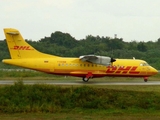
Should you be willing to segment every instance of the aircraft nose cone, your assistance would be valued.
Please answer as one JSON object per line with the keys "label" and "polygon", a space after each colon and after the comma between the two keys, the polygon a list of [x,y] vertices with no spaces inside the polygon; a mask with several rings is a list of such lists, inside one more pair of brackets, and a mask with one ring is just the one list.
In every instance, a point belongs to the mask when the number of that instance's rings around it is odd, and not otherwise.
{"label": "aircraft nose cone", "polygon": [[157,71],[154,67],[152,71],[153,75],[154,75],[158,73],[158,69]]}

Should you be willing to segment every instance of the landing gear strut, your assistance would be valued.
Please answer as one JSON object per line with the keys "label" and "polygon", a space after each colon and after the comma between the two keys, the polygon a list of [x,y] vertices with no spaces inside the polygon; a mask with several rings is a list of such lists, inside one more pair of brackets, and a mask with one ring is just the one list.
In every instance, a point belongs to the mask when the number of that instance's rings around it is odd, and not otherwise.
{"label": "landing gear strut", "polygon": [[91,72],[87,72],[89,73],[84,77],[83,76],[83,81],[86,82],[88,82],[89,79],[93,77],[92,73]]}
{"label": "landing gear strut", "polygon": [[148,81],[148,77],[144,77],[144,82],[147,82]]}

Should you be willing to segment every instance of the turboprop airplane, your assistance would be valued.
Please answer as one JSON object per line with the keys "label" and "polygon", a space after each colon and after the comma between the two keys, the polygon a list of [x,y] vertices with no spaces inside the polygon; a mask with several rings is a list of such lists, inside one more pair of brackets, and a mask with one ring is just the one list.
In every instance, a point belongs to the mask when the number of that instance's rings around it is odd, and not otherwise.
{"label": "turboprop airplane", "polygon": [[151,76],[157,74],[158,72],[155,68],[151,67],[147,62],[143,60],[133,59],[115,59],[110,57],[93,55],[83,55],[78,58],[61,57],[53,55],[43,53],[38,51],[26,42],[23,38],[18,30],[9,28],[5,28],[4,31],[8,47],[10,53],[11,59],[3,59],[2,62],[4,63],[22,67],[51,74],[72,76],[81,77],[84,82],[87,82],[90,78],[94,78],[107,76],[118,77],[143,77],[145,82],[147,82],[149,76]]}

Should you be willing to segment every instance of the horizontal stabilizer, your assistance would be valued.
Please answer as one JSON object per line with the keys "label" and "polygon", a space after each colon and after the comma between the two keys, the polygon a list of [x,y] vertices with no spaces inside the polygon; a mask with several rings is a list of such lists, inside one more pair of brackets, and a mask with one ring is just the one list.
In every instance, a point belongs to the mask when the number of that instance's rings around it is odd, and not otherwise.
{"label": "horizontal stabilizer", "polygon": [[7,34],[12,35],[19,35],[19,33],[15,32],[7,32]]}

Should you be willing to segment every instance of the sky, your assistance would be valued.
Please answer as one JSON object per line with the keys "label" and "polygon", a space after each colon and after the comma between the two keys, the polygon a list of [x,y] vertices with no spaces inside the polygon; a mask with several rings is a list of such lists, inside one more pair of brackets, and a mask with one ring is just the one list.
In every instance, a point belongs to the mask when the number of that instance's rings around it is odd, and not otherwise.
{"label": "sky", "polygon": [[123,40],[127,42],[136,41],[145,41],[143,42],[151,41],[155,41],[160,38],[160,0],[2,0],[0,3],[0,40],[4,40],[5,38],[3,31],[3,28],[14,28],[19,30],[23,36],[23,38],[35,41],[39,40],[45,37],[50,37],[51,33],[58,31],[60,31],[64,33],[68,33],[77,40],[84,39],[89,35],[103,37],[101,36],[114,38],[114,36],[116,33],[118,38],[123,38]]}

